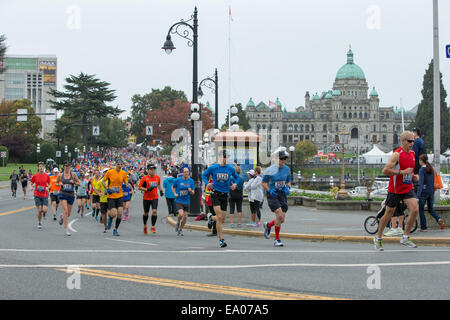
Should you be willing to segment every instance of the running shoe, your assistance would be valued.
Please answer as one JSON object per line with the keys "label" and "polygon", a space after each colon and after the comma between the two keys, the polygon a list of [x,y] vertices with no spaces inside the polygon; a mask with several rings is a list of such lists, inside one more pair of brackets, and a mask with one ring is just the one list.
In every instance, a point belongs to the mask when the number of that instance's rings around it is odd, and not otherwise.
{"label": "running shoe", "polygon": [[374,246],[377,251],[384,251],[384,249],[382,243],[382,239],[378,239],[375,237],[373,241],[374,242]]}
{"label": "running shoe", "polygon": [[268,222],[265,222],[264,225],[265,230],[264,232],[264,236],[266,239],[270,239],[271,228],[269,227],[268,226]]}
{"label": "running shoe", "polygon": [[111,217],[108,217],[107,229],[109,230],[111,228],[113,220],[112,221]]}
{"label": "running shoe", "polygon": [[57,219],[56,218],[56,214],[53,215],[53,220],[56,221]]}
{"label": "running shoe", "polygon": [[234,223],[231,223],[230,226],[232,228],[236,227],[235,226]]}
{"label": "running shoe", "polygon": [[274,242],[274,246],[276,247],[280,247],[284,246],[284,245],[280,239],[276,239]]}
{"label": "running shoe", "polygon": [[78,207],[77,213],[79,214],[81,210],[81,207]]}
{"label": "running shoe", "polygon": [[67,230],[65,230],[65,235],[67,236],[71,236],[71,233]]}
{"label": "running shoe", "polygon": [[254,227],[257,225],[252,222],[250,222],[246,225],[250,227]]}
{"label": "running shoe", "polygon": [[42,229],[42,225],[40,222],[37,227],[38,229]]}
{"label": "running shoe", "polygon": [[113,232],[113,236],[120,236],[120,234],[119,234],[117,229],[114,229]]}
{"label": "running shoe", "polygon": [[211,219],[212,215],[213,214],[209,213],[207,214],[207,218],[208,222],[207,223],[208,229],[211,229],[213,224],[213,220]]}
{"label": "running shoe", "polygon": [[395,229],[397,233],[397,235],[403,235],[403,229],[399,227]]}
{"label": "running shoe", "polygon": [[409,247],[413,248],[417,248],[417,245],[412,242],[409,237],[402,237],[402,239],[400,241],[401,244],[406,246]]}
{"label": "running shoe", "polygon": [[227,245],[225,241],[223,240],[225,239],[223,239],[219,241],[219,247],[222,248],[226,247]]}
{"label": "running shoe", "polygon": [[182,230],[183,229],[178,229],[177,234],[177,236],[184,236]]}
{"label": "running shoe", "polygon": [[392,228],[388,230],[388,231],[382,234],[385,236],[394,236],[398,235],[397,229],[394,229]]}
{"label": "running shoe", "polygon": [[241,222],[240,224],[239,222],[237,225],[237,228],[241,228],[242,226]]}
{"label": "running shoe", "polygon": [[63,225],[63,219],[62,214],[60,217],[59,224],[62,225]]}
{"label": "running shoe", "polygon": [[146,236],[148,233],[147,226],[144,226],[143,231],[143,232]]}
{"label": "running shoe", "polygon": [[151,233],[155,234],[156,233],[156,229],[153,225],[151,228]]}
{"label": "running shoe", "polygon": [[440,229],[445,229],[445,224],[443,219],[442,218],[438,220],[439,226],[440,224]]}
{"label": "running shoe", "polygon": [[208,237],[212,237],[217,236],[217,233],[213,232],[212,233],[208,233],[207,235]]}

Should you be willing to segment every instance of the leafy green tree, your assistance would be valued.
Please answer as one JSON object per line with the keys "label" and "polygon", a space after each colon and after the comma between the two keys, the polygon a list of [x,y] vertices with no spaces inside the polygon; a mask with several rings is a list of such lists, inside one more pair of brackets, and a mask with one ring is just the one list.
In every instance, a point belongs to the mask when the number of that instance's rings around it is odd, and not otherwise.
{"label": "leafy green tree", "polygon": [[[239,120],[238,124],[241,130],[246,131],[251,128],[251,127],[247,118],[246,117],[245,111],[243,108],[241,103],[233,104],[230,108],[234,106],[238,108],[238,113],[236,114],[239,118]],[[228,128],[229,116],[230,114],[228,109],[224,123],[220,129],[222,131],[226,131]]]}
{"label": "leafy green tree", "polygon": [[44,162],[48,159],[52,159],[56,161],[57,161],[56,156],[56,149],[54,145],[52,143],[43,141],[40,144],[40,152],[38,155],[38,161],[42,161]]}
{"label": "leafy green tree", "polygon": [[127,146],[127,142],[128,132],[125,125],[126,121],[115,117],[113,118],[107,118],[103,119],[99,122],[100,128],[100,135],[95,138],[94,144],[108,148],[111,147],[122,148]]}
{"label": "leafy green tree", "polygon": [[42,128],[41,119],[37,115],[27,116],[27,121],[17,121],[17,109],[27,109],[29,113],[34,113],[34,110],[30,101],[26,99],[22,99],[18,100],[9,101],[3,100],[0,104],[0,113],[7,114],[14,114],[7,117],[0,117],[0,138],[6,136],[18,135],[22,135],[26,137],[29,142],[33,144],[37,143],[39,134]]}
{"label": "leafy green tree", "polygon": [[51,106],[56,110],[63,110],[65,116],[75,123],[80,122],[82,139],[84,145],[88,146],[88,139],[92,133],[88,131],[88,125],[99,119],[110,116],[116,116],[123,112],[117,107],[113,107],[106,104],[115,100],[115,91],[108,88],[111,84],[100,80],[91,75],[81,73],[77,76],[71,75],[65,79],[67,84],[64,86],[65,92],[59,91],[52,88],[49,90],[49,94],[54,97],[57,101],[50,101]]}
{"label": "leafy green tree", "polygon": [[[421,135],[425,143],[426,150],[432,150],[434,145],[433,128],[433,117],[434,113],[433,102],[433,59],[430,63],[428,68],[425,73],[423,81],[422,97],[423,97],[419,105],[415,119],[411,124],[408,129],[416,127],[421,130]],[[440,138],[441,152],[445,152],[450,143],[450,111],[445,101],[447,94],[442,82],[442,73],[440,73]]]}
{"label": "leafy green tree", "polygon": [[132,96],[131,117],[131,133],[137,137],[137,143],[140,143],[145,140],[145,135],[144,137],[141,132],[145,132],[145,121],[146,115],[149,111],[162,109],[168,107],[173,107],[176,99],[182,102],[187,102],[186,94],[182,91],[174,90],[170,86],[166,86],[163,90],[157,89],[152,89],[153,92],[142,95],[136,94]]}
{"label": "leafy green tree", "polygon": [[313,156],[317,154],[318,151],[317,146],[313,144],[310,140],[305,140],[297,143],[295,147],[295,151],[294,152],[296,161],[304,162],[306,159]]}

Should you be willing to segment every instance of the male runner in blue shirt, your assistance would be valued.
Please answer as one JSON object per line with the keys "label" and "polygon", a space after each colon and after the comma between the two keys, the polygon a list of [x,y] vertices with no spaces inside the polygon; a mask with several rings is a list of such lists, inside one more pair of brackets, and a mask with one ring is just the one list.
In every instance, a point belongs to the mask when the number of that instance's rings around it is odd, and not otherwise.
{"label": "male runner in blue shirt", "polygon": [[290,168],[285,163],[288,157],[288,153],[284,151],[280,151],[278,155],[278,164],[271,166],[265,170],[261,184],[267,193],[268,204],[272,212],[275,212],[276,217],[273,221],[264,223],[265,230],[264,235],[266,239],[270,238],[271,227],[275,226],[275,239],[274,246],[279,247],[283,246],[279,236],[281,225],[285,220],[285,215],[288,209],[287,197],[289,194],[291,185],[290,178]]}
{"label": "male runner in blue shirt", "polygon": [[[226,218],[228,198],[228,193],[236,188],[236,184],[231,184],[231,177],[234,177],[236,182],[240,178],[234,167],[226,163],[227,159],[227,154],[225,149],[220,153],[219,163],[213,165],[203,172],[202,179],[205,185],[211,189],[212,189],[211,196],[212,205],[217,216],[213,217],[211,213],[208,213],[208,219],[216,221],[216,227],[219,239],[219,247],[223,248],[227,246],[223,237],[223,228],[222,226]],[[212,183],[208,182],[210,175],[212,178]]]}

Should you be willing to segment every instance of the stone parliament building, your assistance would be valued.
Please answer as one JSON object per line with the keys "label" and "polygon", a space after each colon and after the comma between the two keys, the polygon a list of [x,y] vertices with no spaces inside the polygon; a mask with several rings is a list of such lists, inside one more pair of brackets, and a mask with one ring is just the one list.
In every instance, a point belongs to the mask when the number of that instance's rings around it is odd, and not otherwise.
{"label": "stone parliament building", "polygon": [[373,86],[370,92],[363,70],[355,64],[353,52],[350,48],[347,54],[347,63],[338,70],[332,89],[321,93],[316,93],[312,95],[307,91],[305,97],[305,106],[297,107],[295,112],[287,112],[282,106],[278,98],[275,103],[269,103],[270,107],[263,102],[255,105],[251,97],[245,108],[246,116],[252,129],[258,133],[262,129],[268,130],[268,150],[273,142],[269,139],[276,136],[270,134],[271,129],[279,129],[279,145],[288,147],[304,140],[309,140],[315,144],[319,150],[327,150],[329,146],[335,144],[338,134],[344,126],[345,131],[350,132],[349,143],[345,146],[345,150],[352,150],[356,151],[359,146],[360,152],[368,152],[375,143],[382,151],[389,152],[395,146],[400,145],[400,136],[402,132],[402,117],[406,128],[414,119],[418,106],[409,111],[395,107],[380,107],[378,93]]}

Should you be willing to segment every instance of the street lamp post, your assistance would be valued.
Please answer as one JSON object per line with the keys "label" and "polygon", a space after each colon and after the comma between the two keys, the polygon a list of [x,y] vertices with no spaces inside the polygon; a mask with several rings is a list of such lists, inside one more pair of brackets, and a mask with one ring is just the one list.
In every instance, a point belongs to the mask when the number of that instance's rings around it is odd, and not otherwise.
{"label": "street lamp post", "polygon": [[291,184],[293,181],[293,154],[295,150],[295,147],[294,146],[290,146],[289,149],[291,157],[291,169],[290,167],[291,175]]}
{"label": "street lamp post", "polygon": [[[188,46],[193,47],[193,89],[191,110],[192,112],[190,117],[192,125],[191,151],[192,177],[195,183],[195,194],[191,196],[190,215],[197,215],[201,212],[200,203],[200,166],[198,162],[198,146],[199,140],[197,135],[199,131],[201,135],[201,109],[198,103],[198,17],[197,19],[198,11],[196,6],[194,12],[190,19],[186,21],[182,20],[172,25],[169,29],[162,49],[169,55],[175,48],[175,47],[171,39],[171,34],[176,34],[183,38],[188,40]],[[183,28],[186,27],[187,29],[180,32],[179,28]],[[189,28],[192,32],[192,38],[189,38],[190,35]],[[192,21],[192,25],[187,22]],[[194,115],[198,113],[198,117]]]}
{"label": "street lamp post", "polygon": [[[203,96],[203,92],[201,88],[202,85],[206,87],[211,89],[215,95],[215,129],[218,129],[219,124],[218,123],[218,80],[217,68],[215,69],[214,78],[213,80],[211,77],[208,77],[199,82],[198,95],[201,98]],[[211,85],[214,84],[214,87]]]}
{"label": "street lamp post", "polygon": [[348,199],[349,197],[348,193],[345,189],[345,181],[344,177],[345,177],[344,151],[344,147],[347,142],[349,137],[349,133],[345,131],[344,127],[342,127],[341,131],[338,133],[339,139],[341,145],[342,153],[342,165],[341,180],[340,189],[338,192],[337,199],[342,200]]}

